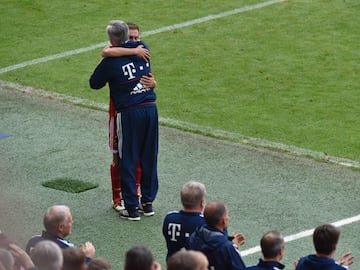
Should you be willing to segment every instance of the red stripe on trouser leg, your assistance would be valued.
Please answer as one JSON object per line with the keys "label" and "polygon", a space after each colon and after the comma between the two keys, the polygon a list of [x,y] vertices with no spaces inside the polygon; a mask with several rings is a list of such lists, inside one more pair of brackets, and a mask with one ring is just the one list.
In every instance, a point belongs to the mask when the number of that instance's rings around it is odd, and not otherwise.
{"label": "red stripe on trouser leg", "polygon": [[121,188],[120,183],[121,179],[119,175],[118,168],[119,167],[115,164],[113,162],[110,166],[111,177],[112,191],[112,196],[113,204],[120,204],[121,198]]}

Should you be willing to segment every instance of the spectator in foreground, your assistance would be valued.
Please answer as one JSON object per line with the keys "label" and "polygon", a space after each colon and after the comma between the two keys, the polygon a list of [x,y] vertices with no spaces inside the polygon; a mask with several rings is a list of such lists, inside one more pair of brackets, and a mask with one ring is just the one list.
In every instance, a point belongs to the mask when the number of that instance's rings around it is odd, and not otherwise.
{"label": "spectator in foreground", "polygon": [[96,259],[92,259],[88,266],[87,270],[111,270],[112,268],[112,267],[108,260],[104,258],[94,258]]}
{"label": "spectator in foreground", "polygon": [[9,238],[7,235],[0,231],[0,268],[2,267],[6,270],[10,269],[14,270],[18,269],[25,270],[23,269],[29,270],[33,270],[35,266],[30,257],[23,249],[18,246],[16,242]]}
{"label": "spectator in foreground", "polygon": [[348,268],[354,261],[351,251],[348,252],[342,255],[338,263],[333,258],[335,254],[340,235],[340,230],[336,227],[330,224],[319,225],[314,231],[313,236],[313,242],[316,254],[309,255],[301,258],[295,263],[296,267],[295,270],[343,270]]}
{"label": "spectator in foreground", "polygon": [[208,268],[208,262],[207,258],[202,252],[190,250],[187,250],[184,248],[172,255],[167,262],[167,270],[207,270]]}
{"label": "spectator in foreground", "polygon": [[86,257],[82,250],[80,248],[76,247],[68,247],[70,248],[62,249],[63,255],[63,266],[62,270],[86,270],[87,267],[86,262]]}
{"label": "spectator in foreground", "polygon": [[15,260],[11,253],[7,249],[1,248],[0,249],[0,263],[4,269],[8,270],[13,269],[14,269],[15,265]]}
{"label": "spectator in foreground", "polygon": [[249,270],[273,270],[278,269],[276,270],[284,269],[286,266],[280,263],[283,257],[285,252],[284,245],[284,239],[280,232],[273,230],[265,233],[261,239],[260,244],[263,256],[263,259],[260,259],[258,264],[256,266],[252,266],[247,268]]}
{"label": "spectator in foreground", "polygon": [[30,256],[37,270],[60,270],[62,269],[63,261],[63,256],[62,252],[60,248],[57,244],[52,241],[46,240],[38,242],[31,250],[30,255]]}
{"label": "spectator in foreground", "polygon": [[158,263],[154,261],[153,255],[149,249],[144,246],[139,245],[141,246],[135,246],[126,252],[125,260],[124,265],[124,270],[161,270],[161,265]]}

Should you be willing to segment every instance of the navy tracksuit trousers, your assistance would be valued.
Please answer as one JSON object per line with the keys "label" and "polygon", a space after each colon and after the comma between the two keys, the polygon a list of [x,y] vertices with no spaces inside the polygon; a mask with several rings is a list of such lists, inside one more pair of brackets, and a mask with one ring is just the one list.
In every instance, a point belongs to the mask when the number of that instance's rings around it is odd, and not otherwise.
{"label": "navy tracksuit trousers", "polygon": [[153,202],[157,194],[158,188],[157,161],[158,151],[158,114],[155,102],[139,104],[117,113],[117,130],[119,153],[119,168],[121,179],[122,196],[125,203],[126,209],[131,211],[137,209],[139,202],[136,193],[136,185],[135,176],[137,163],[139,160],[142,173],[140,185],[142,197],[141,198],[141,203]]}

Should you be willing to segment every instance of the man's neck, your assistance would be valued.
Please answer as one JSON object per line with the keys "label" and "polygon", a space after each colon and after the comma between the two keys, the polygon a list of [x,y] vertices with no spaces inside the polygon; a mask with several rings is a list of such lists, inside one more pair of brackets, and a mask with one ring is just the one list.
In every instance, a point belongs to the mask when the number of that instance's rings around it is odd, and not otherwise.
{"label": "man's neck", "polygon": [[65,237],[61,232],[55,231],[57,232],[46,231],[47,234],[52,235],[56,237],[58,237],[64,239]]}
{"label": "man's neck", "polygon": [[333,258],[333,252],[329,254],[316,253],[316,256],[321,257],[329,258]]}
{"label": "man's neck", "polygon": [[263,258],[263,261],[269,262],[267,261],[274,261],[272,262],[277,261],[275,262],[280,262],[281,258],[280,256],[276,256],[278,257],[270,258]]}
{"label": "man's neck", "polygon": [[224,231],[226,228],[220,225],[216,225],[214,228],[222,232],[224,232]]}
{"label": "man's neck", "polygon": [[183,208],[183,211],[186,212],[202,212],[202,209],[200,208]]}

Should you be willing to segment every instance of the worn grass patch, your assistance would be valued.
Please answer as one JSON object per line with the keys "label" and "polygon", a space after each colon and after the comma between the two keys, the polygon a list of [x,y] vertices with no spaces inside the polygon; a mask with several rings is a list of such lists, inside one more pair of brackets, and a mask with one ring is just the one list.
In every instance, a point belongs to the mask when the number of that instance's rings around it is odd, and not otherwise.
{"label": "worn grass patch", "polygon": [[72,179],[64,178],[66,179],[59,178],[61,179],[57,179],[48,181],[42,183],[43,186],[46,187],[71,193],[78,193],[86,191],[98,187],[98,184],[91,183],[89,182],[85,182],[80,180]]}

